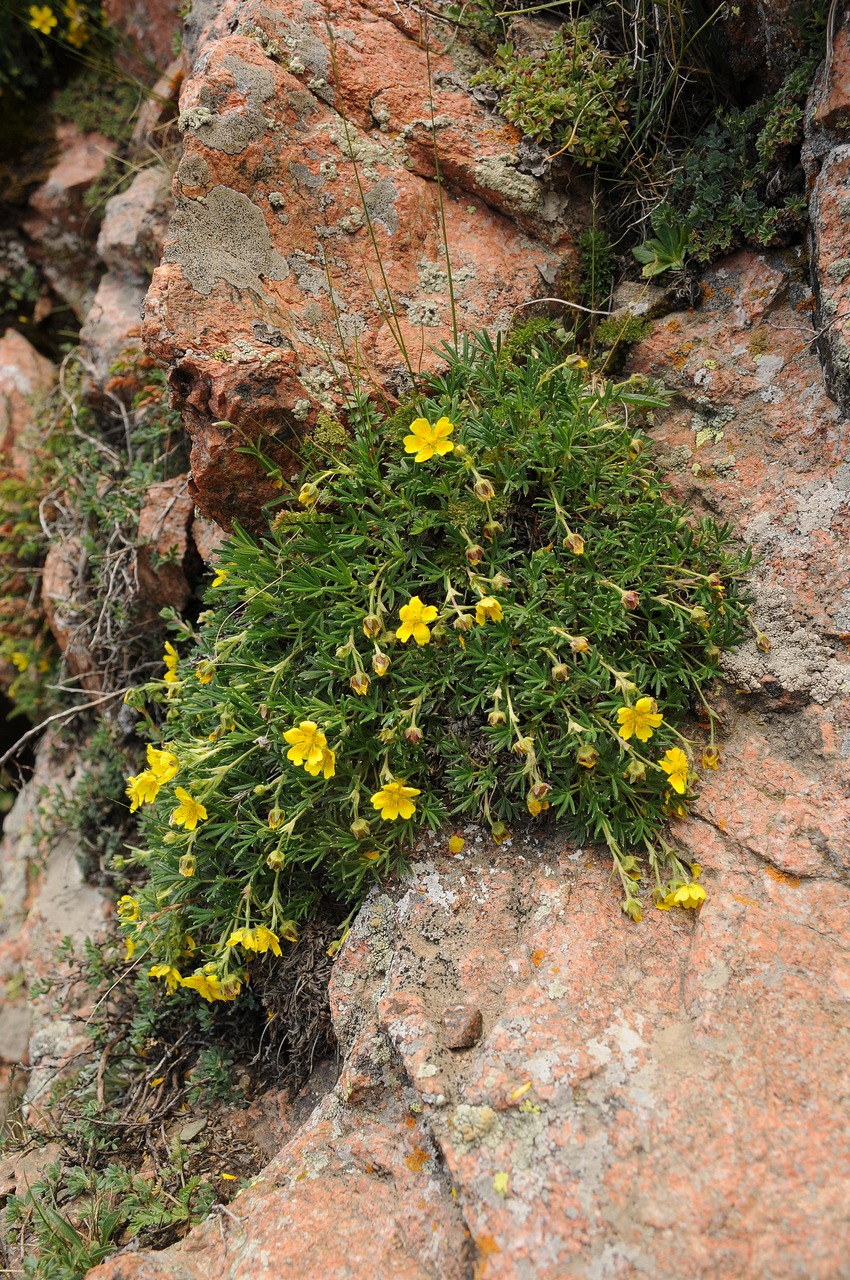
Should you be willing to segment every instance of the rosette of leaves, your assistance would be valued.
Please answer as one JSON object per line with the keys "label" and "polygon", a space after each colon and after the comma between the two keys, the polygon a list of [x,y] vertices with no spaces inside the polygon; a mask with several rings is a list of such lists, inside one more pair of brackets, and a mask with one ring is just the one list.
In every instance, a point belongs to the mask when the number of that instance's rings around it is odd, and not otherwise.
{"label": "rosette of leaves", "polygon": [[[267,534],[258,541],[237,529],[224,546],[194,644],[177,644],[164,678],[137,692],[135,704],[160,703],[166,715],[155,741],[177,757],[178,770],[142,810],[148,884],[126,922],[131,935],[156,960],[181,972],[205,963],[226,975],[247,959],[228,940],[234,930],[265,928],[285,936],[327,896],[355,904],[373,882],[403,868],[422,831],[461,817],[486,822],[498,842],[519,822],[560,818],[576,838],[606,844],[614,857],[629,914],[639,917],[640,854],[650,861],[659,893],[665,876],[684,877],[661,833],[672,805],[684,813],[689,796],[672,794],[661,757],[674,748],[691,752],[681,726],[717,670],[720,653],[739,642],[748,626],[741,582],[747,567],[723,525],[691,518],[672,501],[642,448],[635,422],[665,397],[638,375],[619,383],[603,381],[537,333],[530,347],[514,340],[509,355],[485,334],[466,339],[416,400],[388,418],[364,391],[349,404],[346,430],[332,423],[303,444],[303,471]],[[335,756],[332,769],[311,774],[288,756],[291,731],[307,721],[316,726]],[[619,736],[618,710],[641,697],[655,699],[663,719],[648,742]],[[390,779],[416,790],[413,815],[386,820],[371,801]],[[415,418],[454,447],[417,462],[404,447]],[[174,824],[177,786],[190,793],[206,814],[190,831]],[[404,640],[401,612],[416,596],[428,610],[425,630]]]}

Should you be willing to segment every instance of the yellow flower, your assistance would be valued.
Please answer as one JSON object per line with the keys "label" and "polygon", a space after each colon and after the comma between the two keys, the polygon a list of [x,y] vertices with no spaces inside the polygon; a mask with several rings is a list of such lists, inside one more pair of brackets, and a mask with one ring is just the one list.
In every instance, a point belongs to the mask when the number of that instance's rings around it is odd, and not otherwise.
{"label": "yellow flower", "polygon": [[150,743],[147,748],[147,759],[149,770],[160,785],[164,785],[173,779],[179,771],[179,765],[177,757],[174,753],[166,749],[157,749]]}
{"label": "yellow flower", "polygon": [[195,875],[196,867],[196,861],[194,856],[190,854],[185,854],[180,859],[178,869],[180,875],[186,878],[190,878]]}
{"label": "yellow flower", "polygon": [[503,611],[500,602],[495,598],[491,596],[484,596],[476,605],[476,621],[478,625],[483,625],[488,621],[500,622],[503,617]]}
{"label": "yellow flower", "polygon": [[132,960],[136,947],[136,942],[130,938],[126,938],[125,943],[126,951],[125,949],[124,963],[128,963]]}
{"label": "yellow flower", "polygon": [[297,766],[302,766],[306,763],[312,765],[322,760],[327,743],[326,737],[318,728],[317,724],[309,719],[301,722],[298,726],[286,731],[283,736],[285,741],[290,744],[290,749],[287,753],[287,759]]}
{"label": "yellow flower", "polygon": [[176,670],[179,660],[179,656],[175,648],[170,642],[166,642],[164,648],[163,661],[166,668],[164,679],[166,683],[176,683],[179,678]]}
{"label": "yellow flower", "polygon": [[465,841],[463,837],[456,835],[450,837],[448,846],[449,848],[449,852],[453,855],[457,855],[461,853],[465,845]]}
{"label": "yellow flower", "polygon": [[304,483],[299,491],[298,498],[299,503],[306,507],[315,504],[318,494],[318,488],[316,484],[312,482]]}
{"label": "yellow flower", "polygon": [[234,931],[228,939],[226,945],[230,947],[241,945],[244,949],[261,954],[271,951],[276,956],[282,955],[278,936],[266,927],[261,925],[253,929],[243,928]]}
{"label": "yellow flower", "polygon": [[584,540],[581,535],[571,532],[564,538],[563,545],[569,549],[574,555],[579,556],[584,554],[585,548]]}
{"label": "yellow flower", "polygon": [[583,744],[577,753],[576,759],[579,764],[588,769],[592,769],[595,765],[598,759],[598,752],[591,744]]}
{"label": "yellow flower", "polygon": [[487,478],[479,477],[473,486],[473,491],[476,497],[481,501],[487,503],[495,497],[495,490],[491,482]]}
{"label": "yellow flower", "polygon": [[414,461],[419,463],[429,460],[435,453],[441,456],[451,452],[455,446],[447,437],[453,432],[454,426],[449,419],[443,416],[432,426],[427,419],[419,417],[410,424],[410,434],[404,438],[405,452],[415,454]]}
{"label": "yellow flower", "polygon": [[[79,50],[85,44],[89,37],[88,31],[82,18],[77,17],[73,17],[69,23],[69,29],[67,35],[67,41]],[[68,12],[67,7],[65,12]]]}
{"label": "yellow flower", "polygon": [[720,762],[720,753],[718,749],[713,747],[706,747],[702,756],[702,762],[703,768],[710,770],[717,770]]}
{"label": "yellow flower", "polygon": [[674,747],[667,750],[660,762],[661,769],[668,774],[670,785],[679,794],[684,794],[687,785],[689,766],[687,755],[679,748]]}
{"label": "yellow flower", "polygon": [[137,901],[129,895],[122,895],[118,900],[116,907],[117,913],[122,923],[131,923],[139,919],[139,906]]}
{"label": "yellow flower", "polygon": [[49,35],[53,27],[57,25],[57,19],[50,8],[47,5],[39,7],[32,5],[29,8],[29,25],[35,30],[45,35]]}
{"label": "yellow flower", "polygon": [[271,830],[275,830],[282,824],[284,815],[278,806],[276,804],[269,813],[268,818],[268,825]]}
{"label": "yellow flower", "polygon": [[202,685],[206,685],[210,684],[213,678],[215,668],[210,662],[202,661],[196,670],[196,676],[198,680]]}
{"label": "yellow flower", "polygon": [[663,720],[662,714],[657,711],[657,705],[654,699],[647,697],[642,697],[636,700],[634,707],[622,706],[617,713],[620,729],[620,736],[627,741],[634,735],[642,742],[647,742],[651,737],[654,730],[660,726]]}
{"label": "yellow flower", "polygon": [[570,643],[571,651],[581,653],[589,652],[591,648],[590,642],[583,636],[571,637]]}
{"label": "yellow flower", "polygon": [[372,661],[373,670],[378,677],[385,676],[391,664],[391,661],[388,655],[380,651],[376,651],[373,656]]}
{"label": "yellow flower", "polygon": [[204,970],[199,970],[189,977],[181,979],[181,985],[196,990],[201,997],[209,1002],[234,999],[241,985],[238,979],[228,980],[228,986],[224,987],[220,978],[214,973],[209,973]]}
{"label": "yellow flower", "polygon": [[306,772],[312,776],[317,776],[321,772],[326,780],[335,776],[335,753],[332,749],[325,747],[322,752],[321,756],[315,760],[308,760],[304,767]]}
{"label": "yellow flower", "polygon": [[169,819],[170,824],[182,826],[190,832],[197,827],[198,822],[206,819],[208,815],[204,806],[198,802],[183,788],[177,787],[175,791],[175,797],[180,803],[177,809],[173,811]]}
{"label": "yellow flower", "polygon": [[22,651],[14,650],[10,656],[10,660],[20,673],[26,672],[30,664],[29,658]]}
{"label": "yellow flower", "polygon": [[698,909],[706,899],[707,895],[705,889],[699,884],[693,882],[682,886],[667,894],[663,901],[655,903],[659,910],[668,910],[674,906],[679,906],[685,909]]}
{"label": "yellow flower", "polygon": [[386,820],[394,820],[400,817],[404,819],[410,818],[415,813],[415,804],[413,798],[421,794],[419,789],[408,787],[400,780],[393,780],[384,784],[381,790],[372,795],[371,800],[373,807],[380,812],[381,817]]}
{"label": "yellow flower", "polygon": [[150,769],[136,776],[130,776],[127,780],[126,794],[131,799],[130,812],[134,813],[143,804],[154,802],[162,784],[160,780]]}
{"label": "yellow flower", "polygon": [[378,850],[372,850],[370,851],[365,851],[362,855],[363,860],[367,862],[374,862],[381,858],[381,852]]}
{"label": "yellow flower", "polygon": [[225,582],[228,576],[228,570],[223,567],[217,567],[215,575],[212,584],[213,587],[219,587]]}
{"label": "yellow flower", "polygon": [[416,644],[422,646],[430,641],[431,633],[427,624],[434,621],[438,615],[438,609],[434,606],[424,604],[420,597],[417,595],[412,597],[408,603],[400,608],[399,613],[402,625],[396,630],[396,637],[406,643],[411,637],[415,640]]}
{"label": "yellow flower", "polygon": [[172,966],[165,964],[158,964],[151,967],[148,972],[148,976],[152,978],[164,978],[169,992],[172,993],[182,984],[182,979],[178,969]]}
{"label": "yellow flower", "polygon": [[370,680],[367,674],[362,671],[358,671],[350,678],[350,686],[353,692],[359,696],[367,696],[370,684]]}

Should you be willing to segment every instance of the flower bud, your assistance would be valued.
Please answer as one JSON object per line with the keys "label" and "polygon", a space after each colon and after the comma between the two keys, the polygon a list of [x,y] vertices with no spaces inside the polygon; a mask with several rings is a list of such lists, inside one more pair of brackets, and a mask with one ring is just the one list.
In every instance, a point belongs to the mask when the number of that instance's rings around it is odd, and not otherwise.
{"label": "flower bud", "polygon": [[276,804],[269,813],[268,818],[268,825],[270,829],[275,830],[280,826],[283,820],[283,814],[279,807]]}
{"label": "flower bud", "polygon": [[354,647],[352,640],[349,641],[335,649],[335,657],[338,659],[345,659],[353,651]]}
{"label": "flower bud", "polygon": [[163,843],[170,845],[176,843],[179,838],[177,833],[172,831],[166,831],[162,837]]}
{"label": "flower bud", "polygon": [[370,684],[370,680],[368,676],[365,672],[358,671],[350,678],[350,686],[354,693],[360,696],[365,696],[368,692]]}
{"label": "flower bud", "polygon": [[257,784],[253,789],[253,794],[260,797],[264,796],[270,789],[267,785],[263,784]]}
{"label": "flower bud", "polygon": [[702,756],[702,762],[703,768],[711,770],[717,770],[720,762],[720,751],[715,747],[706,747]]}
{"label": "flower bud", "polygon": [[535,817],[542,813],[544,808],[543,802],[530,795],[527,799],[527,807],[530,814]]}
{"label": "flower bud", "polygon": [[178,869],[180,875],[189,878],[195,876],[196,864],[195,856],[187,854],[182,856],[179,862]]}
{"label": "flower bud", "polygon": [[468,546],[465,553],[467,561],[472,565],[477,565],[483,561],[485,554],[485,550],[478,544]]}
{"label": "flower bud", "polygon": [[462,459],[468,457],[468,450],[466,446],[460,442],[457,442],[454,449],[455,457]]}
{"label": "flower bud", "polygon": [[709,616],[706,610],[701,606],[696,606],[690,610],[690,617],[691,621],[705,628],[709,626]]}
{"label": "flower bud", "polygon": [[542,800],[550,793],[552,789],[551,784],[541,781],[534,784],[530,789],[530,793],[534,798]]}
{"label": "flower bud", "polygon": [[284,867],[285,863],[285,856],[282,850],[276,848],[268,856],[266,860],[266,864],[270,870],[277,872],[281,871]]}
{"label": "flower bud", "polygon": [[706,646],[706,655],[711,661],[715,661],[721,656],[721,651],[719,647],[713,644]]}
{"label": "flower bud", "polygon": [[380,617],[376,614],[369,614],[364,619],[362,624],[364,635],[370,638],[374,638],[378,636],[382,629],[382,623]]}
{"label": "flower bud", "polygon": [[397,740],[397,734],[394,728],[383,728],[378,735],[379,741],[384,745],[390,745]]}
{"label": "flower bud", "polygon": [[644,451],[645,445],[644,441],[640,436],[635,436],[630,440],[629,449],[629,453],[632,460],[636,459]]}
{"label": "flower bud", "polygon": [[489,579],[490,583],[494,590],[503,590],[511,585],[511,579],[500,572],[497,572],[493,577]]}
{"label": "flower bud", "polygon": [[771,647],[771,642],[768,636],[762,632],[758,632],[756,640],[756,644],[759,650],[766,653],[770,651]]}
{"label": "flower bud", "polygon": [[356,839],[362,840],[368,837],[371,831],[370,823],[362,817],[358,817],[350,824],[350,830]]}
{"label": "flower bud", "polygon": [[489,521],[484,526],[482,532],[486,540],[491,541],[500,533],[503,531],[503,526],[497,521]]}
{"label": "flower bud", "polygon": [[466,632],[471,631],[475,625],[474,617],[470,614],[465,614],[456,618],[454,622],[454,629],[460,632]]}
{"label": "flower bud", "polygon": [[488,723],[494,727],[504,724],[506,721],[506,717],[505,713],[497,709],[490,712],[488,716]]}
{"label": "flower bud", "polygon": [[574,555],[579,556],[584,554],[585,546],[584,539],[578,534],[571,532],[563,539],[563,545],[569,549]]}
{"label": "flower bud", "polygon": [[640,597],[638,592],[634,590],[627,590],[622,593],[621,600],[625,609],[631,611],[637,609],[640,603]]}
{"label": "flower bud", "polygon": [[589,651],[591,647],[590,643],[586,637],[581,636],[571,638],[570,645],[572,651],[578,653],[585,653]]}
{"label": "flower bud", "polygon": [[499,845],[509,838],[511,833],[504,822],[498,821],[491,826],[491,836],[495,843]]}
{"label": "flower bud", "polygon": [[708,576],[707,582],[711,590],[715,591],[724,592],[724,587],[720,575],[715,572]]}
{"label": "flower bud", "polygon": [[269,719],[270,713],[269,707],[264,702],[258,706],[257,712],[259,716],[263,721],[267,721]]}
{"label": "flower bud", "polygon": [[381,852],[378,850],[371,850],[369,851],[365,851],[362,855],[363,859],[368,862],[374,862],[381,858]]}
{"label": "flower bud", "polygon": [[303,506],[308,507],[315,503],[318,495],[318,488],[316,484],[312,482],[308,482],[301,486],[298,496],[298,500]]}
{"label": "flower bud", "polygon": [[624,775],[630,782],[635,783],[646,779],[646,767],[642,762],[633,759],[629,763],[624,771]]}
{"label": "flower bud", "polygon": [[491,482],[487,479],[480,476],[473,486],[473,492],[478,499],[483,502],[490,502],[495,496],[495,490]]}
{"label": "flower bud", "polygon": [[379,677],[383,677],[387,672],[391,664],[390,656],[385,653],[379,651],[374,653],[372,660],[372,665],[374,673]]}
{"label": "flower bud", "polygon": [[567,682],[570,678],[570,671],[568,665],[561,662],[552,666],[551,671],[551,677],[554,683],[558,684]]}
{"label": "flower bud", "polygon": [[598,752],[591,744],[584,744],[579,750],[576,757],[579,764],[588,769],[592,769],[598,761]]}
{"label": "flower bud", "polygon": [[404,737],[406,741],[412,745],[417,745],[422,741],[423,735],[421,729],[415,725],[410,725],[404,732]]}
{"label": "flower bud", "polygon": [[514,753],[520,755],[529,755],[533,750],[533,739],[529,736],[521,736],[516,741],[513,746]]}

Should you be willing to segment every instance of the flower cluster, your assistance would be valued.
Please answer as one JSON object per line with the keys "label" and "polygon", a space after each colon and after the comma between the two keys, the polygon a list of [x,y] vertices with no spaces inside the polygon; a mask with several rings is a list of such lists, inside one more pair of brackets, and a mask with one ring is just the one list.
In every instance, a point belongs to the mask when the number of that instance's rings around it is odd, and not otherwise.
{"label": "flower cluster", "polygon": [[168,767],[181,785],[172,793],[164,756],[150,756],[146,772],[130,780],[128,795],[141,816],[150,883],[139,894],[140,921],[121,916],[134,942],[143,940],[162,975],[211,999],[228,998],[256,955],[271,953],[322,900],[356,903],[374,880],[405,867],[421,831],[464,820],[482,821],[500,845],[525,821],[562,820],[579,840],[608,846],[620,882],[625,913],[640,919],[642,876],[650,875],[656,904],[688,909],[700,904],[703,891],[663,834],[670,817],[686,812],[697,780],[696,760],[717,761],[714,728],[698,753],[682,729],[695,699],[711,718],[710,688],[720,654],[745,636],[748,616],[740,585],[748,565],[710,520],[690,522],[670,499],[637,441],[639,414],[663,400],[643,379],[604,384],[555,346],[535,338],[533,356],[515,346],[510,357],[483,335],[448,356],[448,371],[388,421],[364,392],[353,397],[330,454],[319,438],[303,441],[304,470],[282,494],[282,511],[262,541],[236,530],[225,545],[186,668],[198,676],[187,680],[173,645],[165,651],[165,675],[133,698],[158,704],[166,723]]}

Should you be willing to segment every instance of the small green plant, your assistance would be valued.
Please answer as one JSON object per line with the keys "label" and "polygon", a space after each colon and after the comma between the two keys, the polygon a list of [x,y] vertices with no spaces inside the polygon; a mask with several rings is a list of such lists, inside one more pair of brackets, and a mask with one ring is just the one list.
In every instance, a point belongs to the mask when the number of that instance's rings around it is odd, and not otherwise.
{"label": "small green plant", "polygon": [[493,64],[473,76],[472,84],[487,85],[502,93],[499,108],[504,117],[537,142],[551,144],[585,166],[597,165],[613,158],[621,149],[626,137],[626,122],[629,106],[628,91],[633,77],[628,59],[610,57],[600,46],[593,23],[584,19],[562,25],[543,56],[520,55],[510,42],[496,48]]}
{"label": "small green plant", "polygon": [[579,292],[581,303],[594,310],[607,309],[614,282],[616,262],[614,252],[607,233],[599,228],[593,227],[582,232],[578,241],[580,270],[580,285]]}
{"label": "small green plant", "polygon": [[688,228],[680,225],[663,224],[658,227],[656,236],[633,248],[632,252],[637,261],[643,264],[641,274],[646,279],[651,279],[667,271],[681,271],[684,267],[688,249],[689,235]]}
{"label": "small green plant", "polygon": [[259,542],[237,530],[225,547],[194,645],[184,654],[167,644],[164,676],[132,696],[133,705],[160,707],[166,718],[148,749],[148,768],[128,781],[131,804],[145,813],[138,856],[151,879],[117,904],[120,918],[154,976],[176,992],[188,986],[209,1000],[235,998],[253,956],[278,951],[325,896],[355,904],[374,881],[404,867],[420,832],[460,820],[484,821],[499,843],[516,824],[550,811],[582,839],[603,842],[611,851],[629,915],[639,918],[640,855],[649,860],[656,899],[662,905],[691,878],[661,833],[668,814],[685,811],[694,775],[694,751],[681,726],[693,699],[703,703],[722,651],[741,640],[748,622],[739,583],[749,560],[732,549],[728,529],[693,520],[669,500],[645,455],[636,420],[665,397],[640,378],[605,384],[582,372],[584,361],[539,337],[512,360],[483,334],[446,353],[450,371],[388,420],[364,393],[349,406],[349,430],[327,419],[304,447],[303,485]]}

